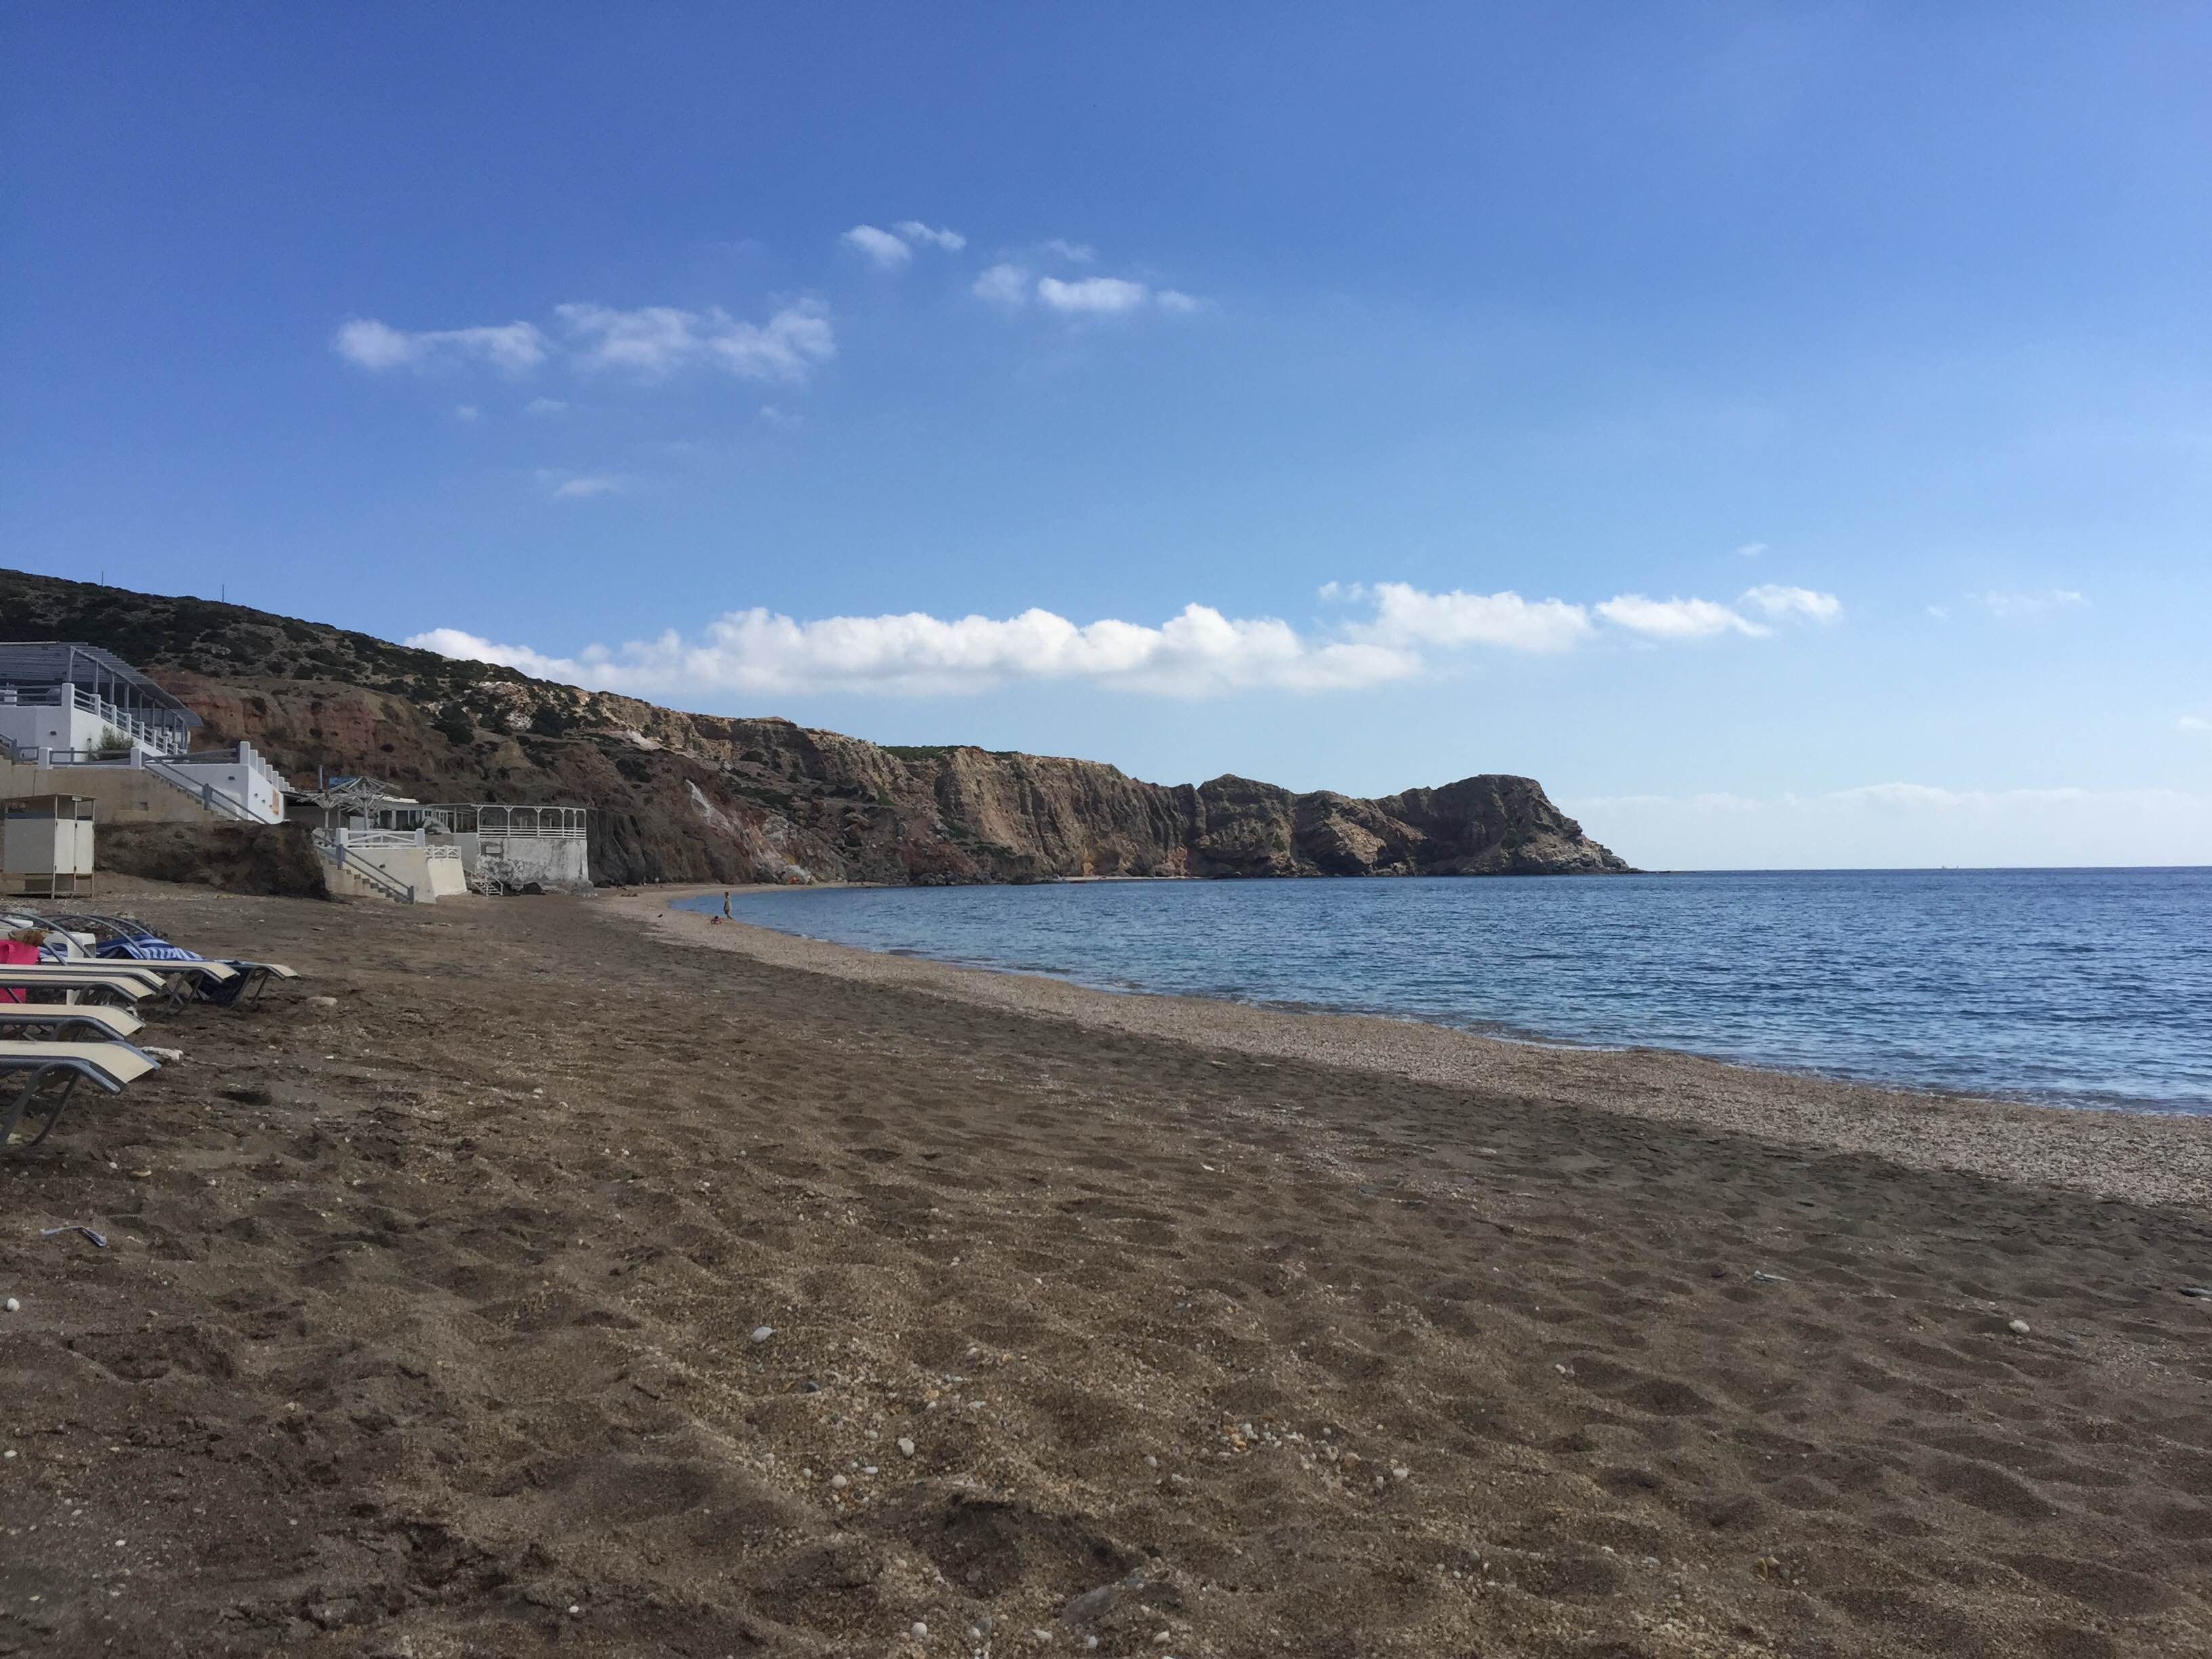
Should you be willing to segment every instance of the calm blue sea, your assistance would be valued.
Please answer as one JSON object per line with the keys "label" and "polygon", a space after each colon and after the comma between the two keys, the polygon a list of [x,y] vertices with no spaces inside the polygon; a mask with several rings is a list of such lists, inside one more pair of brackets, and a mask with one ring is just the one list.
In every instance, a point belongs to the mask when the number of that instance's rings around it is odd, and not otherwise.
{"label": "calm blue sea", "polygon": [[1089,985],[1391,1015],[1552,1042],[1650,1046],[1849,1078],[2083,1105],[2212,1113],[2212,869],[1721,873],[1600,878],[1332,879],[1241,882],[1100,882],[1018,887],[806,890],[737,897],[732,911],[754,924],[866,948],[1056,975]]}

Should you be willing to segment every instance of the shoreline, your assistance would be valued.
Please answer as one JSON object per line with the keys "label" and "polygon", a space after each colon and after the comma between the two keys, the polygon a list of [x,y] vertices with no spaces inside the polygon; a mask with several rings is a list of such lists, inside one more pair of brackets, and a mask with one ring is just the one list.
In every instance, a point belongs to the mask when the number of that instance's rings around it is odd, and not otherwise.
{"label": "shoreline", "polygon": [[2212,1122],[2197,1115],[2078,1109],[1874,1085],[1741,1065],[1658,1048],[1597,1048],[1527,1043],[1392,1016],[1282,1010],[1224,999],[1097,989],[1041,973],[972,967],[845,945],[673,908],[675,901],[708,895],[791,891],[775,884],[725,887],[709,883],[609,891],[598,902],[630,923],[686,944],[731,951],[762,963],[848,981],[899,985],[955,1001],[1066,1022],[1085,1029],[1169,1038],[1257,1059],[1318,1063],[1431,1085],[1506,1091],[1573,1109],[1711,1127],[1802,1150],[1875,1156],[1912,1168],[2058,1188],[2130,1202],[2212,1210]]}
{"label": "shoreline", "polygon": [[[1177,997],[1281,1013],[1376,1019],[1455,1032],[1508,1046],[1560,1052],[1619,1054],[1640,1052],[1670,1054],[1742,1070],[1928,1099],[1983,1106],[2015,1106],[2068,1113],[2110,1113],[2154,1117],[2212,1120],[2212,1105],[2180,1106],[2114,1097],[2073,1100],[2034,1097],[2032,1094],[1979,1093],[1969,1088],[1871,1076],[1861,1077],[1655,1043],[1587,1040],[1553,1035],[1496,1019],[1458,1024],[1407,1012],[1285,1000],[1256,1000],[1224,992],[1164,990],[1134,981],[1109,982],[1085,981],[1054,969],[1020,967],[985,959],[961,960],[921,951],[850,945],[784,928],[763,930],[878,956],[928,961],[944,967],[1050,980],[1110,994]],[[805,884],[746,884],[726,889],[682,884],[653,890],[674,891],[671,909],[686,899],[720,892],[741,896],[851,890],[902,890],[898,884],[871,882],[833,882]],[[1059,884],[1091,884],[1197,881],[1202,878],[1099,876],[1057,878]],[[1742,873],[1634,871],[1628,873]],[[647,890],[609,890],[635,896]]]}

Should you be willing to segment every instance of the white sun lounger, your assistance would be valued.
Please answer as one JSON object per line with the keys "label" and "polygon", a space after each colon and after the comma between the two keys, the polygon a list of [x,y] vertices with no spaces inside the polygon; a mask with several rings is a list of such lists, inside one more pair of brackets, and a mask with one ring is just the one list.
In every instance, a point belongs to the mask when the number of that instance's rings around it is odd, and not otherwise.
{"label": "white sun lounger", "polygon": [[56,991],[66,994],[101,993],[117,1000],[134,1002],[163,994],[166,988],[158,977],[121,968],[64,966],[41,963],[21,965],[0,964],[0,989]]}
{"label": "white sun lounger", "polygon": [[[173,1004],[182,1004],[186,981],[208,1000],[235,1007],[253,1006],[271,981],[299,981],[302,976],[289,965],[241,958],[220,959],[193,955],[182,957],[118,956],[101,957],[97,953],[102,939],[121,939],[138,941],[156,938],[137,919],[87,913],[27,914],[0,917],[0,928],[39,927],[47,931],[49,945],[58,945],[67,965],[104,965],[125,963],[169,975],[164,987]],[[230,986],[228,994],[217,994],[215,987]]]}
{"label": "white sun lounger", "polygon": [[70,1040],[64,1034],[73,1030],[94,1041],[128,1040],[142,1030],[145,1022],[139,1015],[125,1008],[84,1004],[40,1004],[0,1002],[0,1038],[15,1038],[18,1034],[49,1029],[58,1040]]}
{"label": "white sun lounger", "polygon": [[239,977],[240,970],[227,963],[206,960],[142,959],[127,957],[96,957],[96,964],[102,969],[127,968],[152,975],[156,980],[158,991],[172,1007],[181,1007],[204,986],[225,983]]}
{"label": "white sun lounger", "polygon": [[64,963],[40,962],[33,963],[0,964],[0,974],[9,976],[0,983],[18,982],[27,985],[37,983],[61,986],[88,981],[126,981],[143,988],[149,995],[162,989],[164,976],[136,963],[73,962]]}
{"label": "white sun lounger", "polygon": [[[109,1093],[119,1093],[126,1085],[159,1068],[156,1061],[137,1048],[124,1042],[0,1042],[0,1148],[35,1146],[52,1131],[79,1082],[88,1082]],[[43,1120],[36,1133],[19,1143],[13,1140],[18,1127],[27,1115]]]}

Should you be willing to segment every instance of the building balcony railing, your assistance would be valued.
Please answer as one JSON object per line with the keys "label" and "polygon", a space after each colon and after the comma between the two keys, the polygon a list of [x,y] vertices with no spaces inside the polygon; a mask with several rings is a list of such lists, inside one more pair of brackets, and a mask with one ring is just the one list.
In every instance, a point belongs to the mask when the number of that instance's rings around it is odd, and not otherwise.
{"label": "building balcony railing", "polygon": [[55,684],[45,686],[0,685],[0,707],[70,707],[99,718],[126,739],[134,740],[161,754],[182,756],[187,750],[190,732],[180,717],[168,711],[144,711],[119,705],[82,686]]}

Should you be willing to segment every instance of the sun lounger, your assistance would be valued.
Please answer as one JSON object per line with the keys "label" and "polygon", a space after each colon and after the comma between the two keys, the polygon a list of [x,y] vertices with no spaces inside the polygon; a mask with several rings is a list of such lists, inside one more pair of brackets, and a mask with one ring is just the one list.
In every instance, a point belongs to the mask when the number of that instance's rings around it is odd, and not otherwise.
{"label": "sun lounger", "polygon": [[60,962],[45,960],[25,963],[0,963],[0,972],[27,980],[43,980],[58,984],[84,979],[125,979],[145,988],[149,994],[160,990],[168,976],[149,964],[123,962],[107,962],[87,959]]}
{"label": "sun lounger", "polygon": [[101,998],[130,1004],[162,994],[165,988],[158,979],[122,965],[83,966],[43,963],[27,965],[0,965],[0,991],[36,991]]}
{"label": "sun lounger", "polygon": [[[109,1093],[118,1093],[126,1085],[159,1068],[156,1061],[136,1048],[122,1042],[0,1042],[0,1148],[35,1146],[51,1133],[79,1084],[87,1081]],[[14,1140],[19,1127],[28,1117],[40,1121],[36,1133],[20,1142]]]}
{"label": "sun lounger", "polygon": [[[150,963],[100,958],[73,958],[64,961],[44,961],[33,965],[0,964],[0,975],[38,975],[53,986],[65,986],[73,981],[94,985],[121,978],[143,988],[142,995],[161,998],[170,1007],[181,1007],[197,993],[201,981],[191,970],[220,964]],[[235,978],[235,971],[224,968],[222,979]],[[15,982],[7,978],[0,978],[0,988]]]}
{"label": "sun lounger", "polygon": [[149,961],[100,956],[92,963],[104,969],[123,969],[146,972],[154,977],[160,993],[172,1007],[180,1007],[196,995],[207,996],[240,979],[239,971],[228,964],[204,960],[168,960]]}
{"label": "sun lounger", "polygon": [[83,1004],[40,1004],[0,1002],[0,1039],[17,1038],[44,1031],[56,1040],[129,1040],[143,1028],[144,1020],[127,1008]]}
{"label": "sun lounger", "polygon": [[[104,962],[127,960],[175,970],[198,981],[195,988],[203,1000],[228,1006],[251,1006],[273,980],[297,980],[302,976],[285,964],[242,959],[216,960],[178,945],[156,934],[134,918],[89,913],[56,913],[40,917],[38,924],[57,930],[71,941],[70,950],[87,949],[90,957]],[[93,942],[88,948],[76,942],[86,938]]]}

